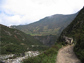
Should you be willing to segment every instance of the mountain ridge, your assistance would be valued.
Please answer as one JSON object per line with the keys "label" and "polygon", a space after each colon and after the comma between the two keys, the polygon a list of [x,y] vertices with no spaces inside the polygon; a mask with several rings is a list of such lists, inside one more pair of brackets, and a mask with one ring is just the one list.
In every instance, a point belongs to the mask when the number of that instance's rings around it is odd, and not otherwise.
{"label": "mountain ridge", "polygon": [[[35,36],[37,35],[38,36],[50,35],[51,33],[52,35],[54,34],[55,35],[59,33],[58,30],[63,30],[76,17],[77,13],[74,14],[70,14],[70,15],[62,15],[62,14],[56,14],[56,15],[49,16],[39,20],[39,21],[27,25],[11,26],[12,28],[15,28],[20,30],[28,34]],[[66,22],[65,24],[64,22]],[[62,24],[61,24],[62,23]],[[53,32],[52,32],[53,31]],[[52,32],[52,33],[51,32]]]}
{"label": "mountain ridge", "polygon": [[[68,23],[69,25],[74,18],[75,18],[78,13],[78,12],[74,14],[66,15],[58,14],[46,17],[36,22],[26,25],[12,26],[11,27],[22,31],[26,33],[26,34],[30,34],[31,35],[35,37],[33,38],[38,38],[39,41],[45,45],[50,46],[54,45],[56,41],[63,29],[67,26],[68,26]],[[52,39],[53,36],[54,39]]]}

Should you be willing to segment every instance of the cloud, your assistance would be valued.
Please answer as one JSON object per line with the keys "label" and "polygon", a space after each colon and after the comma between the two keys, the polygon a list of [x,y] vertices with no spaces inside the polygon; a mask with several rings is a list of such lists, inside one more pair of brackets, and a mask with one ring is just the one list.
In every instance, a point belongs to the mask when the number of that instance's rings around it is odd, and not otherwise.
{"label": "cloud", "polygon": [[0,22],[1,24],[10,25],[15,25],[24,24],[28,24],[39,20],[40,19],[45,18],[43,17],[49,16],[55,14],[71,14],[76,12],[82,8],[84,4],[83,5],[84,0],[0,0],[2,3],[0,3],[1,7],[0,5]]}
{"label": "cloud", "polygon": [[[14,15],[8,14],[10,15],[3,13],[1,13],[0,16],[0,23],[8,26],[13,25],[17,25],[30,23],[31,20],[28,19],[27,16],[18,15]],[[28,20],[29,20],[29,21],[28,22]]]}

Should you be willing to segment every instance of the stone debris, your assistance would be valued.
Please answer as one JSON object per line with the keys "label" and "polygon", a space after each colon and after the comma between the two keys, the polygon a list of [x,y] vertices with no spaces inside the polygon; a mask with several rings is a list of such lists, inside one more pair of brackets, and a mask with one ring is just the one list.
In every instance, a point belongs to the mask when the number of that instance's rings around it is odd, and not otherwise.
{"label": "stone debris", "polygon": [[[25,56],[21,57],[16,57],[18,58],[13,59],[1,60],[2,62],[7,63],[21,63],[23,60],[29,58],[27,57],[32,57],[36,56],[40,54],[38,51],[27,51],[29,52],[25,52]],[[7,58],[11,56],[5,57],[7,56],[3,56],[6,58]],[[12,57],[13,57],[13,56],[12,55]]]}

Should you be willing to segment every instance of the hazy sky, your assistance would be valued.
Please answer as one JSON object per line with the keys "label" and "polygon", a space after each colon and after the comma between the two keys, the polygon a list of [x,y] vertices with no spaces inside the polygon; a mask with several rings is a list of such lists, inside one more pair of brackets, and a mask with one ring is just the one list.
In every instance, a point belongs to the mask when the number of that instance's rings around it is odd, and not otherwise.
{"label": "hazy sky", "polygon": [[40,19],[45,18],[43,17],[50,16],[56,14],[70,14],[78,12],[84,5],[84,0],[0,0],[0,23],[6,25],[10,26],[8,25],[14,25],[27,24],[37,21]]}

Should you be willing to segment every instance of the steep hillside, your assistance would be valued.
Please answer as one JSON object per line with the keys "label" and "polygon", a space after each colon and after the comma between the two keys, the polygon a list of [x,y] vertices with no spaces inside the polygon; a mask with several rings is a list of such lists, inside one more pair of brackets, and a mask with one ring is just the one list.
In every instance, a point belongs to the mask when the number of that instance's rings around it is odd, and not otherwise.
{"label": "steep hillside", "polygon": [[74,42],[75,44],[76,42],[76,45],[74,49],[75,52],[79,59],[81,59],[82,63],[84,63],[84,6],[80,11],[77,16],[68,27],[65,28],[61,34],[58,40],[60,42],[65,42],[65,40],[63,38],[64,36],[73,38]]}
{"label": "steep hillside", "polygon": [[44,36],[34,36],[34,38],[38,40],[44,44],[44,45],[51,46],[55,44],[57,36],[55,35],[48,35]]}
{"label": "steep hillside", "polygon": [[34,23],[32,23],[28,25],[22,25],[16,26],[12,26],[12,28],[15,28],[20,30],[26,33],[27,34],[29,34],[35,37],[35,38],[39,38],[37,39],[41,41],[40,42],[46,45],[51,46],[55,43],[62,30],[69,24],[70,24],[73,19],[75,18],[78,13],[74,14],[68,15],[64,15],[58,14],[52,16],[46,17]]}
{"label": "steep hillside", "polygon": [[[1,51],[0,51],[0,54],[10,54],[10,53],[22,53],[29,50],[38,50],[38,49],[40,50],[43,49],[41,46],[44,46],[42,45],[43,44],[38,41],[38,40],[34,39],[32,36],[28,35],[16,29],[13,29],[6,26],[0,24],[0,31],[2,32],[0,33],[0,42],[1,44],[0,44],[0,49]],[[40,48],[40,49],[39,48]]]}
{"label": "steep hillside", "polygon": [[49,34],[54,35],[59,35],[59,32],[60,34],[62,30],[69,24],[70,24],[71,21],[76,17],[77,13],[76,14],[66,15],[57,14],[52,16],[46,17],[36,22],[26,25],[12,26],[12,27],[20,30],[28,34],[35,36],[40,36],[51,35]]}

